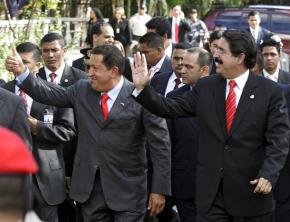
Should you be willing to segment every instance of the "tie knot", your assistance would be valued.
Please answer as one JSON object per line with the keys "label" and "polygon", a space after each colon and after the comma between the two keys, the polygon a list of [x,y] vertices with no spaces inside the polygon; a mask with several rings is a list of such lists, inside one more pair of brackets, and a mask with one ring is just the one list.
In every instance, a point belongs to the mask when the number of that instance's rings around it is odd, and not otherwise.
{"label": "tie knot", "polygon": [[108,98],[109,100],[109,95],[106,93],[105,93],[101,95],[101,99],[103,102],[107,102]]}
{"label": "tie knot", "polygon": [[230,80],[229,82],[230,88],[234,88],[236,85],[236,84],[235,80]]}
{"label": "tie knot", "polygon": [[25,92],[21,89],[19,89],[19,96],[24,96],[25,94]]}
{"label": "tie knot", "polygon": [[175,81],[175,84],[174,89],[177,89],[181,82],[182,81],[178,78],[177,78],[173,81]]}
{"label": "tie knot", "polygon": [[57,74],[55,73],[50,73],[49,75],[51,79],[51,82],[55,83],[55,79],[57,76]]}

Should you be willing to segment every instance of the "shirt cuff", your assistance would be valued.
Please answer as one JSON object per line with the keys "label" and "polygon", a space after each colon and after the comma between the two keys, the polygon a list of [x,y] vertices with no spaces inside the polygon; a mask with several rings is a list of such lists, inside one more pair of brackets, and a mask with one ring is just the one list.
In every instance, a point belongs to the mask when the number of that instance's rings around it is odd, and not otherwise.
{"label": "shirt cuff", "polygon": [[132,93],[132,94],[135,98],[139,96],[139,95],[142,91],[143,89],[138,90],[138,89],[135,88],[133,92]]}
{"label": "shirt cuff", "polygon": [[26,67],[24,72],[19,75],[16,77],[16,81],[17,85],[23,84],[21,83],[27,78],[30,73],[29,69]]}

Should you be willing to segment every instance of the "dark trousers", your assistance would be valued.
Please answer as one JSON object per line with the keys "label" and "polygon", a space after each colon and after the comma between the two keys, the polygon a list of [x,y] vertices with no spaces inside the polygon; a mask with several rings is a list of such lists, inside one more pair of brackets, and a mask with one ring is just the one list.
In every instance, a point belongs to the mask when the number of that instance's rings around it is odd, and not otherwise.
{"label": "dark trousers", "polygon": [[44,199],[39,189],[39,188],[35,181],[33,184],[33,189],[34,199],[33,208],[35,212],[39,217],[42,221],[47,222],[58,222],[58,213],[57,215],[58,206],[56,205],[48,205]]}
{"label": "dark trousers", "polygon": [[277,222],[289,222],[290,220],[290,198],[289,198],[284,202],[276,201],[276,205],[274,217],[275,218],[274,221]]}
{"label": "dark trousers", "polygon": [[[130,211],[114,211],[108,207],[108,206],[105,201],[103,191],[102,189],[100,175],[97,171],[93,190],[89,198],[85,203],[81,204],[82,214],[83,214],[84,222],[143,222],[143,221],[145,214],[145,210],[144,208],[144,212]],[[125,204],[127,203],[122,203]]]}
{"label": "dark trousers", "polygon": [[[166,203],[166,205],[164,209],[158,216],[159,222],[195,222],[196,214],[196,209],[194,199],[183,199],[171,197],[172,198],[167,198]],[[175,205],[177,209],[178,213],[178,214],[171,208]]]}
{"label": "dark trousers", "polygon": [[223,195],[222,188],[222,184],[221,184],[216,196],[216,197],[209,211],[205,214],[198,214],[197,217],[197,222],[271,222],[271,217],[272,217],[271,213],[263,215],[261,215],[253,217],[235,217],[228,214],[225,208]]}

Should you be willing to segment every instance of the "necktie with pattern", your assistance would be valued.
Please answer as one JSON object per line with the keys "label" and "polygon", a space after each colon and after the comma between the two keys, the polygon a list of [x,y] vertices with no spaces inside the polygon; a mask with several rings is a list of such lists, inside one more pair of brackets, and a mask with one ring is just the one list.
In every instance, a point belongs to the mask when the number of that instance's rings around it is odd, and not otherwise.
{"label": "necktie with pattern", "polygon": [[180,84],[181,84],[181,80],[178,78],[177,78],[173,81],[175,81],[174,91],[176,88],[177,90]]}
{"label": "necktie with pattern", "polygon": [[19,96],[23,99],[25,107],[27,110],[28,103],[27,99],[27,95],[25,93],[22,89],[19,89]]}
{"label": "necktie with pattern", "polygon": [[226,100],[226,118],[227,132],[229,133],[231,129],[233,121],[236,111],[236,95],[234,89],[236,82],[234,80],[230,80],[229,83],[230,88],[229,93]]}
{"label": "necktie with pattern", "polygon": [[56,84],[56,80],[57,74],[55,73],[50,73],[49,76],[52,83]]}

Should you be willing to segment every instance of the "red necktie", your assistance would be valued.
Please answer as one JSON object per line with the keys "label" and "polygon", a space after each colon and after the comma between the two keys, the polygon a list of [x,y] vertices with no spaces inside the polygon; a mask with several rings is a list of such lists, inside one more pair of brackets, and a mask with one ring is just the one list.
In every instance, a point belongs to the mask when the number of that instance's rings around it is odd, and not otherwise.
{"label": "red necktie", "polygon": [[55,73],[50,73],[49,75],[51,79],[51,82],[55,84],[56,84],[56,80],[57,74]]}
{"label": "red necktie", "polygon": [[181,82],[182,81],[178,78],[177,78],[174,80],[175,82],[174,90],[176,90],[180,84]]}
{"label": "red necktie", "polygon": [[27,97],[25,93],[22,89],[19,89],[19,96],[22,97],[22,98],[24,102],[25,108],[27,109],[28,104]]}
{"label": "red necktie", "polygon": [[236,111],[236,95],[234,89],[236,82],[234,80],[230,80],[229,83],[230,88],[229,93],[226,100],[226,116],[227,132],[229,133],[230,130],[232,126],[233,121]]}
{"label": "red necktie", "polygon": [[109,97],[107,93],[103,93],[105,94],[102,94],[101,99],[101,106],[103,114],[104,120],[106,120],[108,116],[109,111],[108,110],[107,99],[108,101]]}
{"label": "red necktie", "polygon": [[175,19],[175,43],[179,43],[179,26],[178,21],[179,20]]}

